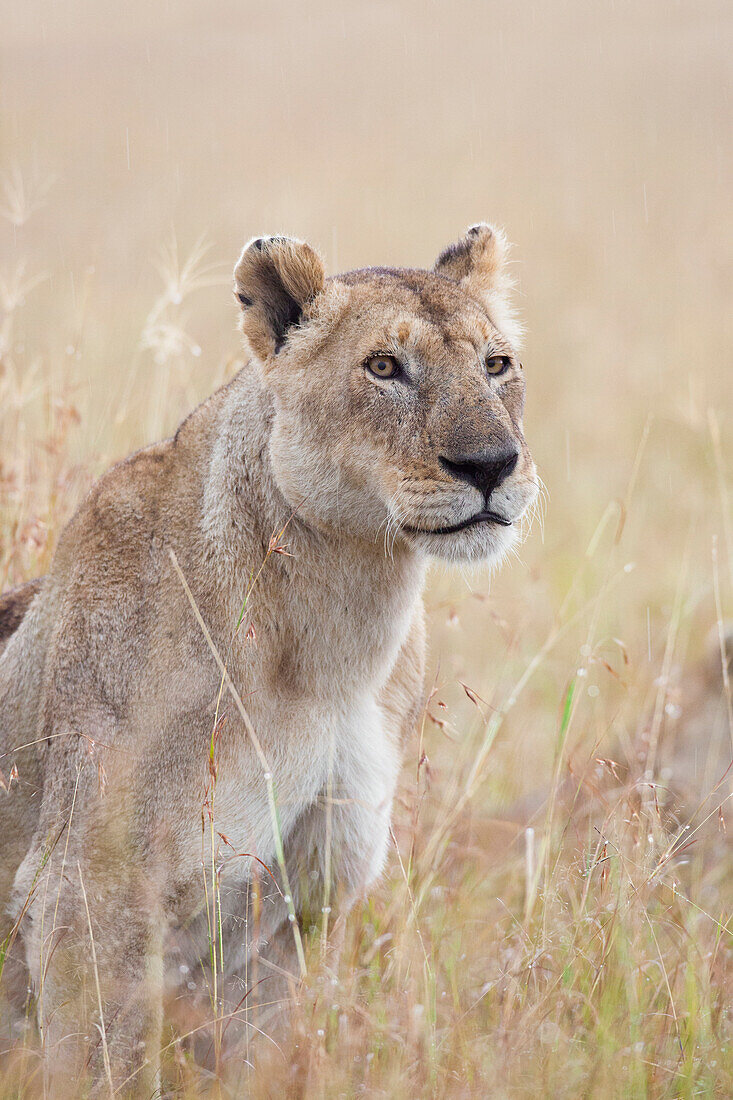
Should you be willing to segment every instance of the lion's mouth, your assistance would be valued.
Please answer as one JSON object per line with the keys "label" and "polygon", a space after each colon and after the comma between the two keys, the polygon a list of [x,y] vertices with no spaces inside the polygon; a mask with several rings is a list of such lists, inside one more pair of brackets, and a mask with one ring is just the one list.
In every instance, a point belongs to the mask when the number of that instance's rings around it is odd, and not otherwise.
{"label": "lion's mouth", "polygon": [[491,510],[483,510],[463,521],[454,525],[435,528],[423,528],[406,526],[402,529],[411,533],[418,533],[434,535],[445,535],[459,532],[468,528],[484,523],[492,523],[504,526],[511,526],[513,521]]}

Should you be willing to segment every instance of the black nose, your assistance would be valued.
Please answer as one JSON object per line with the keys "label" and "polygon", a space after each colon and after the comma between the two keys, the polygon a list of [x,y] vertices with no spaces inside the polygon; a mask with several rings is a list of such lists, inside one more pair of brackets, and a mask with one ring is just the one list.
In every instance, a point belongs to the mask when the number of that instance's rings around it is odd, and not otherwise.
{"label": "black nose", "polygon": [[467,454],[458,454],[450,458],[441,455],[439,460],[442,466],[455,477],[479,489],[487,502],[492,492],[515,470],[519,456],[519,451],[515,444],[508,443],[497,447]]}

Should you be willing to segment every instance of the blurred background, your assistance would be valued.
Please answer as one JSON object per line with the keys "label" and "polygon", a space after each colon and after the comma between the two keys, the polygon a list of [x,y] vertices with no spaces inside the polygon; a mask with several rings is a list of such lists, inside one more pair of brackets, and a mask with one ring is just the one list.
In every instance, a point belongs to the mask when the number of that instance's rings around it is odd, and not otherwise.
{"label": "blurred background", "polygon": [[[0,77],[0,434],[0,585],[4,588],[47,569],[58,532],[93,479],[112,461],[172,430],[189,408],[235,371],[240,348],[229,278],[240,247],[253,234],[286,232],[315,244],[331,272],[371,264],[430,266],[441,249],[477,219],[500,223],[512,241],[518,302],[525,325],[526,433],[548,492],[545,520],[497,577],[435,571],[429,590],[432,696],[422,736],[430,767],[408,761],[403,829],[417,828],[408,792],[420,788],[426,831],[448,822],[429,858],[443,890],[472,884],[459,903],[490,936],[504,917],[490,907],[514,888],[531,917],[533,887],[523,893],[528,825],[550,837],[564,783],[591,800],[606,781],[642,799],[639,783],[657,781],[666,822],[691,822],[702,798],[711,845],[686,872],[698,906],[720,914],[730,902],[730,876],[722,872],[725,819],[728,780],[716,787],[731,758],[730,695],[724,690],[720,643],[733,597],[730,479],[733,178],[732,8],[721,0],[592,3],[312,1],[307,4],[235,2],[50,0],[3,6]],[[460,939],[458,987],[472,988],[494,949],[475,932]],[[592,833],[586,818],[566,859],[572,864]]]}

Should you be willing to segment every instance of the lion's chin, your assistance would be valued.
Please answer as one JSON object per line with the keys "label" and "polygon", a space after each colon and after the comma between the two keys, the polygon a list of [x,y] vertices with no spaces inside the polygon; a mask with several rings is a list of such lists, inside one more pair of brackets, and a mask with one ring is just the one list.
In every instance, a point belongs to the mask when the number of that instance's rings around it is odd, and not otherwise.
{"label": "lion's chin", "polygon": [[516,522],[510,526],[503,526],[490,522],[484,522],[450,533],[437,534],[420,531],[403,532],[403,536],[412,548],[428,557],[456,563],[481,563],[498,566],[516,542],[518,535]]}

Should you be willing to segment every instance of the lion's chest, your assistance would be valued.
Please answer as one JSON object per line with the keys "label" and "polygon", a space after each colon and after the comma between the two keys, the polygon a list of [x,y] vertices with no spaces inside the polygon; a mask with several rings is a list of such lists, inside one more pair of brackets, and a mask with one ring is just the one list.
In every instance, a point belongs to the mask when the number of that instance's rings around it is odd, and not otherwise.
{"label": "lion's chest", "polygon": [[[287,847],[295,848],[300,841],[299,824],[307,811],[327,790],[348,788],[356,797],[369,778],[362,774],[363,744],[376,745],[384,738],[382,714],[373,695],[365,695],[346,706],[328,711],[314,706],[291,707],[284,713],[274,714],[271,722],[258,722],[258,731],[263,759],[255,752],[249,739],[243,742],[239,752],[226,752],[213,789],[213,818],[215,833],[221,833],[226,839],[220,851],[222,858],[247,853],[267,863],[276,857],[276,832]],[[250,861],[242,856],[236,876],[246,875]]]}
{"label": "lion's chest", "polygon": [[311,709],[333,712],[356,705],[354,701],[367,694],[378,695],[387,680],[410,625],[415,601],[402,597],[385,611],[375,612],[376,594],[350,591],[346,584],[338,599],[332,599],[326,613],[316,615],[313,608],[298,600],[274,613],[256,606],[252,612],[250,639],[242,642],[241,667],[247,669],[242,685],[267,701],[267,706],[279,711],[302,706],[302,721],[308,724]]}

